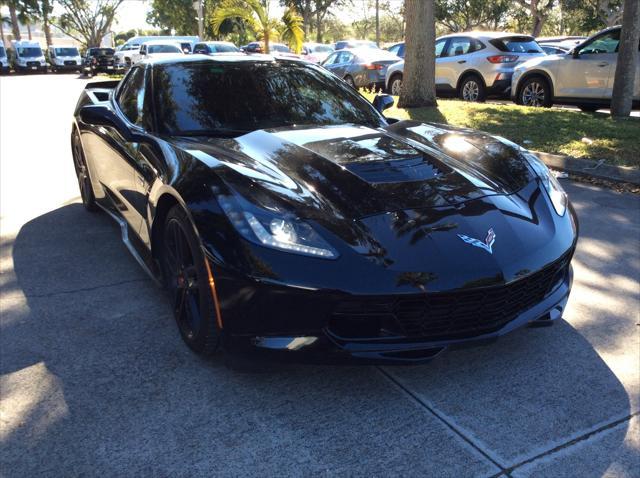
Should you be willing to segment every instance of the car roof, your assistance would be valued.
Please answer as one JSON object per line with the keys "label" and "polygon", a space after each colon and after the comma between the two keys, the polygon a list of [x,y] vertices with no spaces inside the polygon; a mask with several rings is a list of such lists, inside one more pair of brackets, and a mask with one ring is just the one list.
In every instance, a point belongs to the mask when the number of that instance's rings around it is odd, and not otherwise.
{"label": "car roof", "polygon": [[180,45],[180,41],[174,40],[153,40],[149,41],[146,41],[141,44],[148,45]]}
{"label": "car roof", "polygon": [[[143,60],[139,63],[144,64],[159,65],[180,64],[200,63],[213,62],[218,63],[261,62],[274,62],[282,59],[266,54],[259,54],[247,55],[243,53],[229,53],[231,54],[220,56],[212,56],[200,54],[180,55],[164,58],[151,58]],[[301,60],[296,63],[304,63]]]}
{"label": "car roof", "polygon": [[518,33],[508,32],[475,31],[469,32],[463,32],[453,33],[441,36],[436,39],[459,37],[468,37],[480,39],[484,38],[487,39],[496,39],[510,37],[524,37],[533,38],[531,35]]}

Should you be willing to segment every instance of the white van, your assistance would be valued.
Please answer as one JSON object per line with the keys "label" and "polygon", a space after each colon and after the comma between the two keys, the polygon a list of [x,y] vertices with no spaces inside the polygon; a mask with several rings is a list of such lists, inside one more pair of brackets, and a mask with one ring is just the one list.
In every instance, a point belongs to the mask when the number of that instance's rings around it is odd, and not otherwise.
{"label": "white van", "polygon": [[29,71],[47,72],[48,65],[43,52],[38,42],[29,40],[17,41],[11,41],[12,49],[12,61],[13,67],[16,72],[31,72]]}
{"label": "white van", "polygon": [[9,62],[6,51],[3,44],[0,41],[0,74],[5,74],[9,73],[10,69]]}
{"label": "white van", "polygon": [[48,55],[51,68],[53,72],[64,71],[80,71],[82,67],[82,59],[77,48],[72,46],[61,46],[53,45],[48,48]]}

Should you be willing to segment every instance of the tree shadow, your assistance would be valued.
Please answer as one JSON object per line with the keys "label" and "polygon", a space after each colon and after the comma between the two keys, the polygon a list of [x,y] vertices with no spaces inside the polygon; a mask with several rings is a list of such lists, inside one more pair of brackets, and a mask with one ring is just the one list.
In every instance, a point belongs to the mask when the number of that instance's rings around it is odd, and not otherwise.
{"label": "tree shadow", "polygon": [[[25,223],[14,240],[5,242],[3,256],[12,258],[14,266],[5,268],[0,341],[3,401],[6,405],[2,466],[5,476],[100,474],[195,474],[296,473],[368,474],[384,472],[463,475],[470,471],[490,475],[486,462],[458,442],[431,414],[419,407],[374,367],[287,366],[270,374],[247,375],[227,370],[219,361],[203,360],[191,354],[181,341],[165,296],[139,269],[120,242],[118,229],[104,214],[88,215],[80,204],[69,204]],[[459,410],[447,410],[457,421],[476,415],[487,428],[473,430],[480,441],[500,449],[499,439],[508,427],[521,426],[519,437],[523,454],[531,453],[547,435],[576,433],[608,417],[608,406],[627,414],[630,406],[624,388],[587,341],[574,329],[563,322],[543,331],[526,329],[490,347],[456,351],[426,366],[405,369],[412,376],[403,378],[411,389],[433,384],[425,393],[431,402],[447,401]],[[593,475],[603,474],[610,464],[602,459]],[[536,434],[528,435],[527,426],[537,422]],[[624,438],[623,430],[614,436],[620,444]]]}

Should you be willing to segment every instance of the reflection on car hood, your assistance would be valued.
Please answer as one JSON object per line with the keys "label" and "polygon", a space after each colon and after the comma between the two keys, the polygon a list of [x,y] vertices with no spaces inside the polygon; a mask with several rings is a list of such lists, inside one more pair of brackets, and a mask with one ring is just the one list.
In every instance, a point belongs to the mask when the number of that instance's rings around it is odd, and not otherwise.
{"label": "reflection on car hood", "polygon": [[240,194],[256,202],[272,200],[286,205],[304,217],[322,217],[329,214],[347,218],[360,218],[380,213],[416,208],[456,206],[466,201],[492,195],[510,194],[520,189],[532,180],[533,176],[519,152],[499,139],[476,131],[457,129],[442,125],[403,121],[387,127],[376,129],[352,125],[316,127],[292,127],[257,131],[235,138],[179,138],[176,145],[212,168],[223,180]]}

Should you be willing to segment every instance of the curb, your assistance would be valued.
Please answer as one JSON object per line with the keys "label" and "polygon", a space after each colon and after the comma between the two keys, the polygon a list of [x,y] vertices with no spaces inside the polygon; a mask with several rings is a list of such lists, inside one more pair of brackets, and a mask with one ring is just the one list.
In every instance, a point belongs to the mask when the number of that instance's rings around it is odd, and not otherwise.
{"label": "curb", "polygon": [[533,151],[548,167],[580,176],[596,178],[619,183],[627,183],[640,186],[640,169],[628,167],[611,165],[601,162],[583,159],[578,159],[568,156]]}

